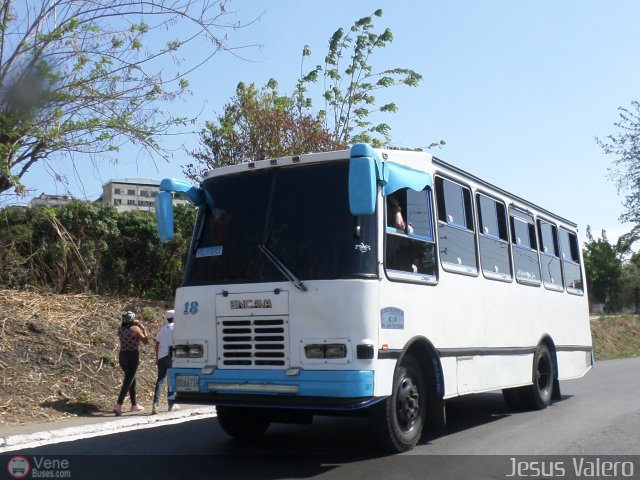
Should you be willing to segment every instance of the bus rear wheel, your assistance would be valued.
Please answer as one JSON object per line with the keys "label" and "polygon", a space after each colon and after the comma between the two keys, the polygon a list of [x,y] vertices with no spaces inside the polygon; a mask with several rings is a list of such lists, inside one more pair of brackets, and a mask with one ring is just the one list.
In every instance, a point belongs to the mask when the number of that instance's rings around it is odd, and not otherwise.
{"label": "bus rear wheel", "polygon": [[408,355],[395,370],[392,395],[375,407],[372,419],[374,427],[381,445],[385,450],[396,452],[407,451],[415,447],[421,437],[426,418],[427,396],[427,390],[423,371],[416,359]]}
{"label": "bus rear wheel", "polygon": [[271,424],[271,419],[268,413],[260,409],[245,407],[232,407],[220,406],[216,408],[217,415],[221,428],[229,435],[237,439],[244,440],[251,440],[261,437]]}
{"label": "bus rear wheel", "polygon": [[552,356],[548,347],[544,344],[540,344],[537,348],[534,356],[532,372],[532,385],[511,389],[507,391],[503,390],[503,395],[507,404],[514,409],[539,410],[545,409],[550,403],[553,394],[554,382],[554,365]]}

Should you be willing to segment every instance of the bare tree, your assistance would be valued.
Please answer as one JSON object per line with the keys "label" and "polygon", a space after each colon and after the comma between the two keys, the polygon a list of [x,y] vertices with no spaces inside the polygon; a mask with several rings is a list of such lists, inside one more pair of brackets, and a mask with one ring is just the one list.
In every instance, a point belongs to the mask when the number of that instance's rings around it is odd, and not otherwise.
{"label": "bare tree", "polygon": [[[158,141],[159,137],[170,132],[173,127],[187,125],[188,119],[174,116],[160,106],[162,101],[169,101],[185,93],[189,87],[185,76],[221,51],[234,52],[227,44],[226,31],[241,27],[234,12],[227,12],[224,0],[19,0],[3,0],[0,12],[0,194],[12,189],[19,194],[26,191],[20,179],[35,163],[45,161],[55,172],[55,160],[80,154],[108,156],[108,151],[115,155],[124,142],[132,142],[152,156],[165,154]],[[186,47],[207,40],[208,48],[189,49],[189,62],[179,56]]]}

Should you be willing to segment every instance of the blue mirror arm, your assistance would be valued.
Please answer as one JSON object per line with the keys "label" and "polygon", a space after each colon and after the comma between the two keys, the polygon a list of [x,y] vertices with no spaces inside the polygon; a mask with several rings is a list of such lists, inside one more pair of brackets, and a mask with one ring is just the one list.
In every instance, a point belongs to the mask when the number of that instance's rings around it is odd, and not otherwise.
{"label": "blue mirror arm", "polygon": [[156,218],[160,242],[165,243],[172,240],[174,235],[173,212],[172,203],[173,199],[171,193],[162,191],[156,196],[155,203]]}
{"label": "blue mirror arm", "polygon": [[156,218],[160,240],[164,243],[172,240],[174,233],[173,210],[173,193],[179,193],[192,204],[198,207],[206,203],[212,208],[213,202],[211,196],[206,192],[186,182],[173,179],[165,179],[161,181],[159,188],[160,191],[156,198]]}
{"label": "blue mirror arm", "polygon": [[201,189],[186,182],[173,179],[165,179],[161,181],[159,191],[181,193],[190,203],[196,206],[202,205],[205,201],[205,194]]}

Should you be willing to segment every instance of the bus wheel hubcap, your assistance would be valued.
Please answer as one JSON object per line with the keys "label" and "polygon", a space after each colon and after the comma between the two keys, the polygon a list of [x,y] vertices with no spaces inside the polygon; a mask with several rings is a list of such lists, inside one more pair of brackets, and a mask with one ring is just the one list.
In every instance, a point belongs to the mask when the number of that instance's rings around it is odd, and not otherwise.
{"label": "bus wheel hubcap", "polygon": [[410,430],[418,418],[419,412],[419,394],[418,389],[411,378],[405,377],[401,382],[397,396],[397,409],[399,425],[405,431]]}
{"label": "bus wheel hubcap", "polygon": [[546,390],[550,387],[551,370],[550,366],[547,360],[544,357],[539,360],[536,374],[538,387],[542,391]]}

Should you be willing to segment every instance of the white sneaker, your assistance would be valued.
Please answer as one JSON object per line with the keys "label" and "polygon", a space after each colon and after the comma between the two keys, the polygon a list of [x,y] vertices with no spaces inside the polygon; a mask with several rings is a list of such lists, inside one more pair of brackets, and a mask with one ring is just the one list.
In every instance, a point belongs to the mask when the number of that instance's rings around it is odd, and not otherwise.
{"label": "white sneaker", "polygon": [[168,410],[171,411],[176,411],[180,410],[180,406],[181,405],[173,404],[169,406]]}
{"label": "white sneaker", "polygon": [[155,415],[159,413],[159,409],[157,404],[153,404],[151,413],[153,414],[151,415]]}

